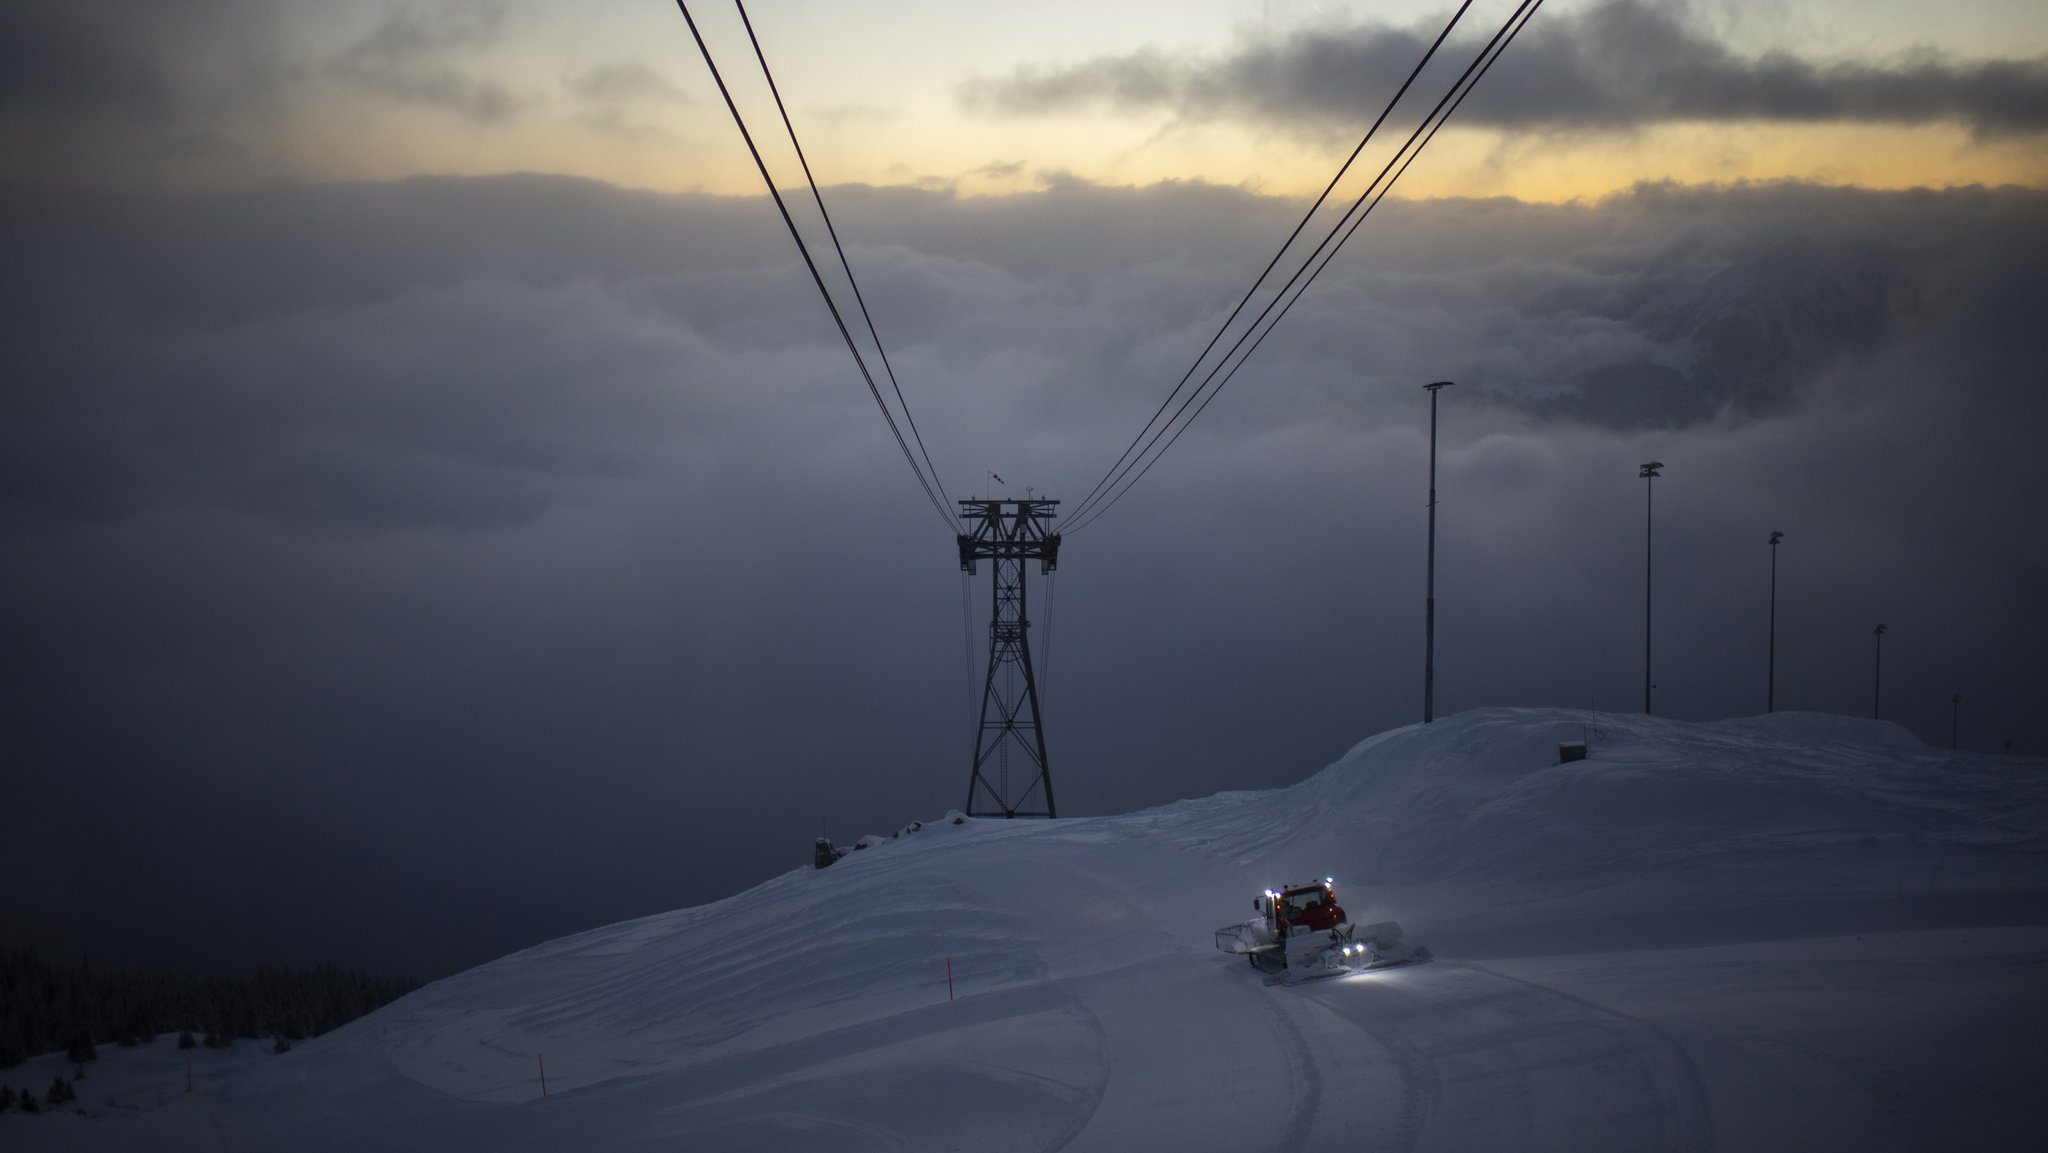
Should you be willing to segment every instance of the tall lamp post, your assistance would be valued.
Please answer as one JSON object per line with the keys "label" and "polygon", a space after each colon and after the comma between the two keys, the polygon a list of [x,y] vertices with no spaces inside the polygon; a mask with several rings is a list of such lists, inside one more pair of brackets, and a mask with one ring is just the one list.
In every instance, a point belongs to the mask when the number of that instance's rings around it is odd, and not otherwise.
{"label": "tall lamp post", "polygon": [[1952,752],[1958,748],[1959,721],[1959,708],[1962,697],[1957,693],[1952,696],[1952,721],[1951,746]]}
{"label": "tall lamp post", "polygon": [[1775,655],[1775,597],[1776,555],[1777,547],[1784,535],[1781,531],[1772,531],[1769,538],[1771,549],[1770,607],[1769,626],[1767,686],[1767,713],[1774,712]]}
{"label": "tall lamp post", "polygon": [[1433,581],[1434,575],[1434,534],[1435,508],[1437,503],[1435,482],[1437,423],[1437,392],[1455,382],[1439,381],[1424,386],[1430,394],[1430,428],[1427,568],[1425,626],[1425,663],[1423,719],[1426,724],[1433,720],[1433,645],[1434,611]]}
{"label": "tall lamp post", "polygon": [[1874,628],[1875,647],[1873,702],[1873,719],[1880,719],[1881,687],[1881,668],[1882,638],[1886,631],[1886,626],[1881,623]]}
{"label": "tall lamp post", "polygon": [[1640,465],[1639,476],[1646,481],[1645,615],[1645,663],[1644,710],[1646,715],[1652,715],[1651,614],[1652,595],[1651,574],[1654,479],[1661,475],[1662,462],[1651,461]]}

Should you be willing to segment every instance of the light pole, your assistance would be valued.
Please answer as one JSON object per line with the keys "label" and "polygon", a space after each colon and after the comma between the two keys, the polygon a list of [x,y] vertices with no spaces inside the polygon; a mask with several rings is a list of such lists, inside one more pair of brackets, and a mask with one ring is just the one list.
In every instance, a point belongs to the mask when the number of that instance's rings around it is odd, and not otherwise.
{"label": "light pole", "polygon": [[1785,534],[1778,531],[1772,531],[1769,538],[1771,549],[1770,609],[1769,624],[1767,687],[1767,713],[1774,712],[1775,650],[1775,597],[1776,549]]}
{"label": "light pole", "polygon": [[1959,693],[1952,695],[1952,721],[1951,746],[1952,752],[1958,748],[1959,720],[1959,708],[1962,697]]}
{"label": "light pole", "polygon": [[1651,615],[1652,594],[1651,575],[1654,478],[1661,476],[1662,462],[1651,461],[1640,465],[1639,477],[1646,479],[1645,617],[1645,679],[1644,696],[1646,716],[1652,714]]}
{"label": "light pole", "polygon": [[1882,638],[1886,631],[1886,626],[1881,623],[1874,628],[1875,649],[1873,703],[1873,719],[1880,719]]}
{"label": "light pole", "polygon": [[1439,381],[1424,386],[1430,394],[1430,441],[1429,464],[1427,574],[1425,626],[1425,663],[1423,719],[1426,724],[1433,720],[1433,644],[1434,610],[1433,582],[1434,574],[1434,530],[1436,499],[1435,473],[1436,469],[1437,392],[1455,382]]}

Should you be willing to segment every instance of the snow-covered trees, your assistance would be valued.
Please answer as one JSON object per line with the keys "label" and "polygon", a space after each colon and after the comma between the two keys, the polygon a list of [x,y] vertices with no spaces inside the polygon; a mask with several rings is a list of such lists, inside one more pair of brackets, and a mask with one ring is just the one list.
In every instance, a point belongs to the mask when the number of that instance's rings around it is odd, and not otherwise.
{"label": "snow-covered trees", "polygon": [[225,1047],[238,1038],[282,1037],[290,1042],[330,1030],[396,999],[415,987],[415,982],[367,977],[327,965],[305,971],[265,965],[246,978],[190,977],[158,972],[111,970],[82,963],[73,966],[49,962],[31,948],[0,949],[0,1068],[13,1068],[35,1054],[61,1050],[79,1067],[97,1058],[95,1041],[149,1039],[168,1029],[179,1029],[179,1048],[193,1048],[195,1030],[203,1033],[209,1046]]}

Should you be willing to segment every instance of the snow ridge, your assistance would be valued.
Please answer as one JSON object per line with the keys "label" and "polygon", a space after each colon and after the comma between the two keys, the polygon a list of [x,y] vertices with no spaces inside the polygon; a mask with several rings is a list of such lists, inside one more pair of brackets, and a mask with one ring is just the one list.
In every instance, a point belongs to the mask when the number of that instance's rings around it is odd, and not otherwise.
{"label": "snow ridge", "polygon": [[[1834,1145],[1857,1136],[1886,1149],[1937,1137],[1979,1147],[2040,1130],[2038,1034],[2048,1010],[2038,977],[2048,940],[2048,763],[1928,749],[1896,726],[1802,713],[1702,723],[1564,710],[1486,709],[1376,735],[1295,787],[1197,798],[1127,815],[1043,822],[939,821],[818,870],[799,868],[726,900],[564,937],[450,978],[198,1097],[98,1129],[178,1149],[181,1117],[201,1117],[226,1148],[926,1149],[1337,1148],[1788,1148],[1817,1134],[1774,1115],[1798,1109]],[[1354,921],[1398,919],[1438,962],[1274,989],[1209,942],[1265,885],[1329,873]],[[1972,1041],[1941,1056],[1970,1080],[1899,1119],[1884,1094],[1927,1093],[1925,1075],[1895,1057],[1897,1029],[1940,1049],[1939,1030],[1960,1027]],[[1588,758],[1559,764],[1559,744],[1584,740]]]}

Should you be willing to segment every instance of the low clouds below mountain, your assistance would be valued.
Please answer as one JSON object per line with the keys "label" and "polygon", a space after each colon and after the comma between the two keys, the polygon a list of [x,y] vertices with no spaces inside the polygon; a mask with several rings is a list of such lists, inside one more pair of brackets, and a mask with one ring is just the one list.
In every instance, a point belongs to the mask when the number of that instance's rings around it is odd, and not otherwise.
{"label": "low clouds below mountain", "polygon": [[[821,818],[847,836],[938,814],[965,798],[968,710],[987,580],[963,590],[949,541],[916,488],[769,207],[755,200],[655,196],[559,178],[505,177],[153,197],[11,185],[0,194],[10,265],[0,289],[10,385],[0,397],[0,661],[22,802],[0,817],[0,870],[73,860],[62,891],[18,893],[18,923],[101,956],[110,909],[139,872],[176,858],[197,908],[132,913],[166,956],[251,956],[287,920],[310,953],[428,974],[606,918],[712,898],[799,861]],[[1427,404],[1420,384],[1443,378],[1437,703],[1640,706],[1644,495],[1638,462],[1668,462],[1656,493],[1658,711],[1704,718],[1762,709],[1769,531],[1781,530],[1779,705],[1867,713],[1874,624],[1886,622],[1884,713],[1939,741],[1960,691],[1965,746],[2040,751],[2043,536],[2039,317],[2048,305],[2048,197],[2015,191],[1877,193],[1804,187],[1652,188],[1591,205],[1390,201],[1182,441],[1107,519],[1067,540],[1057,598],[1040,597],[1050,740],[1063,810],[1081,814],[1294,779],[1419,710]],[[955,497],[1008,485],[1077,501],[1177,381],[1304,206],[1215,186],[1104,189],[1069,180],[1035,195],[978,201],[900,189],[831,189],[836,217],[940,475]],[[103,853],[78,860],[75,827],[46,814],[90,812]],[[236,844],[236,859],[189,850],[195,839]]]}

